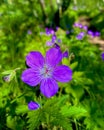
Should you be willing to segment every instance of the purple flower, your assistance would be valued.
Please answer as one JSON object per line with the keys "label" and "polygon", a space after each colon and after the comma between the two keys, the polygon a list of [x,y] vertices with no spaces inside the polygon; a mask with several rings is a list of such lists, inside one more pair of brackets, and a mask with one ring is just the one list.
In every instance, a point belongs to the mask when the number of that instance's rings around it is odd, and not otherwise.
{"label": "purple flower", "polygon": [[55,42],[57,38],[56,35],[53,35],[52,38],[52,43],[56,43]]}
{"label": "purple flower", "polygon": [[63,82],[69,82],[72,78],[72,71],[68,66],[64,65],[59,65],[63,57],[62,54],[61,50],[56,48],[51,48],[46,52],[46,56],[44,58],[43,56],[40,52],[36,51],[33,51],[29,53],[26,57],[26,64],[31,68],[29,68],[24,71],[23,72],[21,77],[22,81],[31,86],[35,86],[39,84],[40,82],[40,90],[42,94],[48,98],[49,98],[55,95],[58,91],[58,85],[56,81]]}
{"label": "purple flower", "polygon": [[90,30],[88,30],[87,34],[88,32],[88,36],[89,35],[93,37],[94,37],[94,32]]}
{"label": "purple flower", "polygon": [[35,110],[39,108],[40,106],[38,103],[31,101],[28,103],[28,109],[31,110]]}
{"label": "purple flower", "polygon": [[78,40],[82,40],[83,38],[81,35],[77,35],[76,37]]}
{"label": "purple flower", "polygon": [[83,27],[81,23],[74,23],[74,27],[77,27],[82,28]]}
{"label": "purple flower", "polygon": [[88,30],[88,26],[86,25],[84,25],[83,28],[84,30]]}
{"label": "purple flower", "polygon": [[94,36],[100,36],[100,32],[96,31],[94,34]]}
{"label": "purple flower", "polygon": [[52,46],[55,42],[57,38],[56,35],[53,35],[51,41],[47,41],[46,44],[48,46]]}
{"label": "purple flower", "polygon": [[79,23],[74,23],[74,27],[79,27]]}
{"label": "purple flower", "polygon": [[54,35],[55,31],[51,28],[47,28],[45,29],[46,31],[46,35]]}
{"label": "purple flower", "polygon": [[65,51],[63,54],[63,59],[64,57],[68,58],[69,54],[68,51]]}
{"label": "purple flower", "polygon": [[83,25],[79,23],[79,28],[83,28]]}
{"label": "purple flower", "polygon": [[75,37],[79,40],[82,40],[85,34],[83,33],[85,32],[81,32]]}
{"label": "purple flower", "polygon": [[80,32],[79,35],[84,36],[86,34],[84,32]]}
{"label": "purple flower", "polygon": [[54,44],[50,41],[47,41],[46,44],[48,46],[52,46]]}
{"label": "purple flower", "polygon": [[66,33],[67,35],[70,34],[70,31],[67,30]]}
{"label": "purple flower", "polygon": [[59,27],[57,25],[56,27],[56,31],[58,31]]}
{"label": "purple flower", "polygon": [[63,41],[61,39],[57,39],[57,42],[60,43]]}
{"label": "purple flower", "polygon": [[46,44],[48,46],[53,46],[56,42],[60,43],[61,41],[61,39],[57,39],[57,36],[55,35],[53,35],[51,41],[47,41]]}
{"label": "purple flower", "polygon": [[33,33],[31,32],[33,31],[29,30],[26,32],[30,35]]}
{"label": "purple flower", "polygon": [[11,75],[10,74],[5,76],[4,75],[3,80],[6,82],[10,82]]}
{"label": "purple flower", "polygon": [[46,35],[50,35],[50,31],[47,27],[46,29],[45,27]]}
{"label": "purple flower", "polygon": [[101,57],[103,61],[104,59],[104,52],[102,52]]}

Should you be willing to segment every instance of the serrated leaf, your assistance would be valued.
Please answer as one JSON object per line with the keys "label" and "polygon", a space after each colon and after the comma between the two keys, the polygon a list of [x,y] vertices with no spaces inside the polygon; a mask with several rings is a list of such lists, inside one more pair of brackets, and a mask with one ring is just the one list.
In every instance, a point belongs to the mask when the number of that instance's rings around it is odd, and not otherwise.
{"label": "serrated leaf", "polygon": [[21,106],[17,106],[16,109],[16,114],[22,114],[27,112],[28,110],[28,106],[26,105],[19,105]]}
{"label": "serrated leaf", "polygon": [[37,110],[28,112],[28,119],[29,117],[28,123],[29,125],[28,126],[29,130],[33,130],[37,128],[38,128],[39,124],[40,125],[42,118],[42,114],[40,110],[40,109]]}
{"label": "serrated leaf", "polygon": [[79,107],[75,106],[73,106],[67,107],[69,106],[65,106],[61,109],[61,113],[65,116],[70,117],[75,117],[86,116],[87,114],[87,110],[85,108],[78,106]]}

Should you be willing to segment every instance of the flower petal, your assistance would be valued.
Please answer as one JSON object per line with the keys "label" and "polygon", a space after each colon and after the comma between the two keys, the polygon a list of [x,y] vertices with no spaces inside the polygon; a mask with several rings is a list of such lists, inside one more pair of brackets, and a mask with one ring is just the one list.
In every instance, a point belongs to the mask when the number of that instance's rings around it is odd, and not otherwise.
{"label": "flower petal", "polygon": [[38,69],[37,71],[34,69],[28,69],[24,71],[23,72],[21,78],[23,82],[31,86],[35,86],[39,84],[41,80],[41,78],[39,74]]}
{"label": "flower petal", "polygon": [[57,93],[58,89],[58,86],[55,80],[53,79],[48,79],[50,78],[42,80],[40,88],[42,94],[48,98],[52,97],[53,96]]}
{"label": "flower petal", "polygon": [[61,65],[61,66],[56,67],[53,73],[53,76],[55,80],[62,82],[67,82],[71,80],[72,78],[72,71],[69,67],[65,65]]}
{"label": "flower petal", "polygon": [[28,109],[31,110],[35,110],[39,108],[41,106],[39,104],[33,101],[30,101],[28,104]]}
{"label": "flower petal", "polygon": [[32,68],[37,67],[42,67],[44,63],[44,58],[40,52],[33,51],[29,53],[26,57],[26,62],[29,67],[34,67]]}
{"label": "flower petal", "polygon": [[49,64],[49,65],[54,67],[55,66],[60,62],[61,62],[62,58],[62,51],[61,53],[60,49],[56,48],[53,48],[49,49],[46,53],[46,63]]}

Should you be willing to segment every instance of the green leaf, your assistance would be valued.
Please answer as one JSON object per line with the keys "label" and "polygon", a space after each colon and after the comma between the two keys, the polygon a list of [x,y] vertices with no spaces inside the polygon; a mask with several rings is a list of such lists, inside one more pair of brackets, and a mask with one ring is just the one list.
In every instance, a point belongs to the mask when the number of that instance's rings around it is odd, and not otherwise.
{"label": "green leaf", "polygon": [[16,114],[22,114],[27,112],[28,110],[28,106],[26,105],[20,105],[16,107]]}
{"label": "green leaf", "polygon": [[64,106],[63,108],[62,106],[61,113],[65,116],[70,117],[74,117],[78,118],[79,117],[83,117],[87,116],[87,110],[85,108],[78,106],[79,107],[75,106]]}
{"label": "green leaf", "polygon": [[75,62],[71,64],[70,67],[71,69],[75,69],[78,65],[78,62]]}

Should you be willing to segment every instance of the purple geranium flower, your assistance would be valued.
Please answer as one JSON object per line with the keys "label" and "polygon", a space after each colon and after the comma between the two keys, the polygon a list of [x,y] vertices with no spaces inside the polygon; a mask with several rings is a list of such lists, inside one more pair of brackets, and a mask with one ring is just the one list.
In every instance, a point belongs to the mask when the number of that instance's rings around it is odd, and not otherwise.
{"label": "purple geranium flower", "polygon": [[101,55],[102,59],[103,61],[104,59],[104,53],[103,51]]}
{"label": "purple geranium flower", "polygon": [[35,110],[39,108],[41,106],[39,104],[33,101],[30,101],[28,104],[28,109],[31,110]]}
{"label": "purple geranium flower", "polygon": [[100,36],[100,32],[96,31],[94,34],[94,36]]}
{"label": "purple geranium flower", "polygon": [[71,33],[70,32],[68,29],[66,32],[67,35]]}
{"label": "purple geranium flower", "polygon": [[26,32],[30,35],[33,33],[31,32],[33,31],[29,30]]}
{"label": "purple geranium flower", "polygon": [[31,68],[29,68],[24,71],[23,72],[21,77],[22,81],[31,86],[35,86],[39,84],[40,82],[40,90],[42,94],[48,98],[49,98],[55,95],[58,91],[58,85],[56,81],[63,82],[69,82],[72,78],[72,71],[68,66],[64,65],[59,65],[59,64],[61,61],[63,56],[61,50],[56,48],[51,48],[46,52],[46,56],[44,58],[43,56],[40,52],[36,51],[33,51],[29,53],[26,57],[26,64]]}
{"label": "purple geranium flower", "polygon": [[74,27],[79,27],[79,23],[74,23]]}
{"label": "purple geranium flower", "polygon": [[82,28],[83,27],[81,23],[74,23],[74,27],[77,27]]}
{"label": "purple geranium flower", "polygon": [[46,35],[54,35],[55,31],[51,28],[47,28],[46,26],[45,31],[46,29]]}
{"label": "purple geranium flower", "polygon": [[95,36],[93,31],[92,30],[88,30],[87,34],[88,32],[88,36],[89,35],[93,37]]}
{"label": "purple geranium flower", "polygon": [[57,39],[57,42],[60,43],[63,41],[61,39]]}
{"label": "purple geranium flower", "polygon": [[48,46],[52,46],[54,43],[50,41],[47,41],[46,44]]}
{"label": "purple geranium flower", "polygon": [[85,26],[84,24],[83,29],[87,31],[88,30],[88,26],[86,24]]}
{"label": "purple geranium flower", "polygon": [[47,41],[46,44],[48,46],[53,46],[56,42],[60,43],[61,41],[61,39],[57,39],[57,36],[56,35],[52,35],[51,41]]}
{"label": "purple geranium flower", "polygon": [[51,42],[54,43],[55,43],[56,39],[57,39],[56,35],[53,35],[52,38]]}
{"label": "purple geranium flower", "polygon": [[85,32],[81,32],[75,37],[79,40],[82,40],[85,34],[83,33]]}
{"label": "purple geranium flower", "polygon": [[63,59],[64,57],[68,58],[69,56],[69,52],[67,51],[66,50],[63,54]]}

